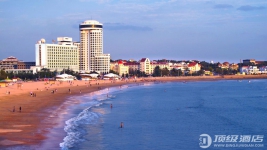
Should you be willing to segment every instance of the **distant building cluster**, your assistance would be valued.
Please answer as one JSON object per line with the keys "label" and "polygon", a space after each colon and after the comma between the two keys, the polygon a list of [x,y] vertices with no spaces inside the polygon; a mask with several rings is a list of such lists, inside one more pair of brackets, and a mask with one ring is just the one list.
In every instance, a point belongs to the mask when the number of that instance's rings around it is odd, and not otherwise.
{"label": "distant building cluster", "polygon": [[194,74],[198,73],[204,75],[208,75],[231,74],[267,74],[267,61],[256,61],[253,59],[247,59],[243,60],[243,63],[238,63],[240,64],[226,62],[220,63],[221,62],[214,63],[213,61],[210,63],[205,62],[201,62],[197,60],[184,61],[162,60],[156,60],[150,61],[149,58],[143,58],[138,61],[131,60],[127,61],[128,60],[120,60],[114,61],[110,63],[110,69],[115,72],[116,72],[120,75],[131,74],[136,71],[139,71],[144,73],[147,75],[152,75],[154,72],[156,67],[159,67],[159,69],[176,70],[180,70],[183,75],[188,74]]}
{"label": "distant building cluster", "polygon": [[266,61],[257,61],[254,59],[245,59],[247,60],[243,60],[243,66],[240,67],[240,73],[243,74],[267,74],[267,65]]}
{"label": "distant building cluster", "polygon": [[201,66],[199,62],[198,61],[182,62],[184,61],[174,63],[167,60],[163,61],[150,61],[150,59],[148,58],[142,58],[141,60],[137,61],[132,61],[120,60],[113,62],[110,63],[110,69],[118,73],[119,75],[128,74],[132,72],[138,71],[143,72],[147,75],[151,75],[154,73],[154,69],[157,67],[159,67],[159,69],[165,69],[171,70],[173,69],[180,70],[183,72],[185,72],[186,71],[191,73],[200,71],[201,70]]}
{"label": "distant building cluster", "polygon": [[[219,62],[216,63],[212,62],[208,63],[203,61],[193,60],[185,61],[165,60],[152,60],[152,61],[148,58],[143,58],[137,61],[133,60],[110,60],[109,54],[101,54],[96,57],[88,60],[98,60],[94,62],[100,64],[93,66],[92,64],[91,68],[95,67],[91,71],[98,71],[103,74],[107,74],[110,70],[117,73],[121,76],[128,75],[133,75],[136,71],[148,76],[153,74],[157,66],[161,70],[165,69],[170,71],[173,70],[180,71],[182,75],[194,74],[203,75],[236,74],[241,74],[245,75],[254,74],[267,74],[267,61],[257,61],[253,59],[246,59],[242,62],[238,64],[226,62],[221,63]],[[72,42],[72,38],[66,37],[57,37],[58,44],[46,44],[44,39],[41,39],[36,46],[36,62],[28,62],[20,61],[16,58],[12,56],[9,57],[0,61],[0,69],[6,70],[4,72],[17,74],[20,73],[36,73],[43,68],[49,69],[51,71],[61,71],[67,68],[80,73],[85,73],[90,71],[86,69],[81,70],[81,61],[84,62],[79,53],[79,46],[74,46],[81,43]],[[103,56],[104,57],[101,61],[96,59]],[[102,67],[101,64],[105,64]],[[86,66],[89,68],[89,65]]]}
{"label": "distant building cluster", "polygon": [[58,37],[57,40],[52,40],[52,43],[47,43],[45,39],[40,39],[35,45],[35,62],[28,62],[20,61],[16,58],[12,56],[9,57],[0,61],[0,69],[5,70],[6,73],[11,73],[15,74],[24,73],[30,73],[34,74],[43,69],[55,72],[59,72],[66,69],[85,74],[93,72],[103,75],[107,74],[111,71],[117,73],[121,76],[127,75],[134,75],[137,73],[148,76],[153,75],[157,72],[157,76],[164,75],[173,75],[177,76],[182,75],[209,75],[232,74],[267,74],[267,61],[258,61],[254,59],[246,59],[238,64],[226,62],[220,63],[215,63],[212,61],[208,63],[204,61],[193,60],[187,61],[165,60],[154,60],[152,61],[148,58],[143,58],[137,61],[131,60],[118,60],[114,61],[110,59],[110,54],[103,54],[103,25],[97,21],[93,20],[87,20],[79,25],[80,42],[74,42],[71,37]]}

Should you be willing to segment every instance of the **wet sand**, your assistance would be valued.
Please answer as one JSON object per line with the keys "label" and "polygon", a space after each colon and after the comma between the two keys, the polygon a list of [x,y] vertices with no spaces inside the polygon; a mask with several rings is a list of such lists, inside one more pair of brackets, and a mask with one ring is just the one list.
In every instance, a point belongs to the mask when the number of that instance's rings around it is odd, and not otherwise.
{"label": "wet sand", "polygon": [[[90,81],[91,87],[88,81],[74,81],[73,84],[66,82],[61,83],[57,82],[50,82],[48,85],[45,81],[33,82],[23,82],[20,87],[16,84],[0,88],[0,148],[5,148],[16,145],[38,145],[44,140],[51,127],[55,126],[55,122],[52,121],[48,122],[41,122],[46,118],[52,115],[53,110],[61,105],[69,96],[80,95],[84,93],[94,92],[100,89],[128,84],[160,81],[158,82],[176,81],[180,82],[187,81],[195,81],[216,80],[229,79],[233,80],[248,79],[267,79],[266,75],[235,76],[233,76],[214,76],[180,77],[168,77],[146,78],[140,78],[135,81],[134,80],[122,81],[115,81],[115,82],[108,80]],[[30,95],[30,92],[35,93],[36,97]],[[56,120],[57,116],[53,116],[52,120]],[[55,90],[54,94],[50,91]],[[20,113],[19,107],[22,108]]]}

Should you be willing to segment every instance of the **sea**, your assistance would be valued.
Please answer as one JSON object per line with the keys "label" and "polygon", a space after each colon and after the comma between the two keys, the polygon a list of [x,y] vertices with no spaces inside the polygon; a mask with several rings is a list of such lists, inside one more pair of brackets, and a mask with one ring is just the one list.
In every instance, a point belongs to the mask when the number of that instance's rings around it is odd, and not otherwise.
{"label": "sea", "polygon": [[[103,89],[99,91],[91,93],[85,93],[81,96],[70,97],[64,106],[63,113],[59,116],[58,125],[50,134],[42,146],[52,145],[54,146],[47,149],[76,150],[168,150],[209,149],[224,150],[229,149],[233,150],[240,149],[267,149],[267,80],[263,79],[255,80],[229,80],[207,81],[181,82],[162,82],[138,83]],[[61,141],[52,139],[58,135],[62,135]]]}

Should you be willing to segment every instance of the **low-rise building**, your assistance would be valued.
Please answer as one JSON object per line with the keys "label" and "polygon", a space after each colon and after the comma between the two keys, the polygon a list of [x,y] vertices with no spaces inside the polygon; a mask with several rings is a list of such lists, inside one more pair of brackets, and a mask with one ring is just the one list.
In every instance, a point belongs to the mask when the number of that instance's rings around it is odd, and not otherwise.
{"label": "low-rise building", "polygon": [[124,65],[123,61],[119,60],[121,61],[111,63],[111,70],[115,71],[116,72],[121,76],[124,75],[129,74],[129,66]]}
{"label": "low-rise building", "polygon": [[261,66],[263,67],[259,67],[259,71],[263,74],[267,74],[267,66]]}
{"label": "low-rise building", "polygon": [[249,66],[249,73],[252,74],[259,74],[260,73],[258,68],[256,67],[258,66]]}
{"label": "low-rise building", "polygon": [[246,65],[255,64],[255,59],[245,59],[244,61],[243,59],[243,64]]}
{"label": "low-rise building", "polygon": [[145,72],[145,74],[150,75],[153,73],[152,66],[151,66],[149,58],[142,58],[140,61],[140,70],[141,72]]}
{"label": "low-rise building", "polygon": [[201,70],[201,65],[200,64],[195,62],[190,62],[192,63],[189,63],[187,67],[190,72],[193,73],[191,72],[196,72],[200,70]]}
{"label": "low-rise building", "polygon": [[231,64],[230,64],[229,68],[233,70],[238,70],[239,66],[238,64],[233,63]]}
{"label": "low-rise building", "polygon": [[31,66],[35,66],[35,62],[26,62],[18,60],[16,57],[12,56],[9,57],[4,59],[0,61],[0,69],[30,69]]}
{"label": "low-rise building", "polygon": [[158,62],[154,61],[152,62],[151,63],[151,70],[152,74],[155,68],[156,67],[158,66],[160,69],[168,68],[166,69],[171,70],[172,69],[170,63],[166,62]]}
{"label": "low-rise building", "polygon": [[243,66],[241,67],[240,68],[240,74],[249,74],[249,66]]}
{"label": "low-rise building", "polygon": [[243,74],[257,74],[261,73],[257,67],[258,66],[244,66],[240,67],[240,73]]}
{"label": "low-rise building", "polygon": [[204,70],[204,75],[212,75],[211,71],[209,70]]}

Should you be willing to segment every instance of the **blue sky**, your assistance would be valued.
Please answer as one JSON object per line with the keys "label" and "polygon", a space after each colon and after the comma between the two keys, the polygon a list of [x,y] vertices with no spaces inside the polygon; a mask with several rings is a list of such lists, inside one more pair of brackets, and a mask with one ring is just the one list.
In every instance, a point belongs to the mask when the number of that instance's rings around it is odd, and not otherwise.
{"label": "blue sky", "polygon": [[112,59],[134,59],[138,60],[144,57],[152,59],[164,59],[187,60],[195,59],[209,61],[221,61],[237,62],[241,59],[254,58],[258,60],[267,60],[267,0],[175,0],[115,0],[0,0],[0,60],[9,56],[14,56],[21,60],[28,61],[35,61],[35,42],[44,37],[48,43],[60,36],[64,36],[73,37],[74,41],[79,41],[79,24],[85,20],[95,19],[104,24],[104,53],[110,53]]}

